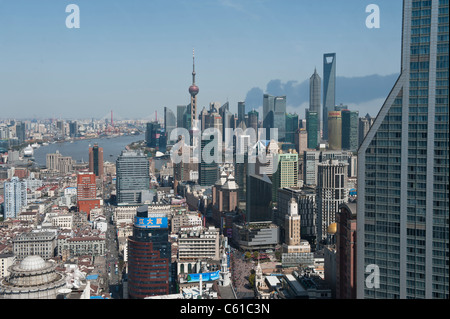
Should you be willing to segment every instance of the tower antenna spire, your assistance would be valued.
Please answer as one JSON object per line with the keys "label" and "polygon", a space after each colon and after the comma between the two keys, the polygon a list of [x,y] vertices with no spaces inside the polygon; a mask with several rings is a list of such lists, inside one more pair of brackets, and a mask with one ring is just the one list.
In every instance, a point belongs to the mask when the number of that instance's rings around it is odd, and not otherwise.
{"label": "tower antenna spire", "polygon": [[195,74],[196,76],[195,67],[195,47],[193,50],[193,73],[192,71],[193,79],[193,84],[195,84]]}

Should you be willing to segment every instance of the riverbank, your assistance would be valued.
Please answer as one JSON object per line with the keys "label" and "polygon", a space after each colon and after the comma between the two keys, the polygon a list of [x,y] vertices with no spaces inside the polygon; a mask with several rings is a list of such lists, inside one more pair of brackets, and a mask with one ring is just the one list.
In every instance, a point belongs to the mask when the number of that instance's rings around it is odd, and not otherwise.
{"label": "riverbank", "polygon": [[145,139],[145,135],[141,133],[137,135],[124,135],[113,137],[109,137],[84,139],[80,139],[59,143],[53,143],[39,147],[34,150],[34,157],[35,163],[39,166],[46,166],[46,155],[58,152],[63,156],[67,156],[70,157],[78,163],[85,163],[89,161],[89,148],[96,144],[103,149],[103,160],[106,162],[114,162],[121,153],[130,144]]}

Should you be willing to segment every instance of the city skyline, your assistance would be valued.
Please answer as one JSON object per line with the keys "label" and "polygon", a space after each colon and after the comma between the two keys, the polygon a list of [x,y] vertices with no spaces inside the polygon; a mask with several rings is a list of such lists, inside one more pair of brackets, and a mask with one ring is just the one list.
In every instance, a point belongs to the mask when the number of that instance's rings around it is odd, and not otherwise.
{"label": "city skyline", "polygon": [[[189,306],[168,307],[177,314],[231,313],[240,315],[259,312],[243,299],[269,306],[270,300],[347,299],[449,299],[449,124],[448,120],[449,0],[406,0],[402,2],[399,48],[391,56],[388,45],[366,55],[354,28],[341,38],[341,31],[354,23],[337,17],[355,17],[355,11],[347,11],[355,0],[333,5],[329,2],[256,0],[200,0],[190,3],[179,0],[163,4],[155,0],[124,5],[114,2],[102,5],[102,19],[92,24],[103,37],[89,52],[80,47],[73,66],[59,56],[68,46],[55,52],[55,33],[42,35],[33,45],[47,38],[47,48],[25,50],[13,57],[13,47],[8,47],[0,69],[0,106],[13,97],[18,103],[51,101],[62,112],[78,112],[73,116],[51,115],[41,119],[18,106],[12,108],[28,119],[4,118],[11,106],[2,107],[0,115],[0,299],[133,299],[180,300]],[[324,44],[319,48],[309,46],[302,52],[289,49],[287,28],[310,23],[308,31],[297,36]],[[364,30],[377,35],[380,4],[382,18],[387,7],[381,3],[356,5],[365,11]],[[99,9],[99,4],[80,3],[61,6],[71,13],[65,21],[66,29],[78,25],[76,10]],[[244,101],[215,98],[229,89],[237,100],[238,91],[225,84],[230,81],[244,91],[250,81],[267,82],[248,89]],[[145,59],[140,58],[150,49],[139,37],[149,31],[159,33],[154,44],[166,44]],[[303,77],[292,65],[307,65],[318,56],[321,62],[313,68],[305,67],[305,80],[274,79],[272,75]],[[54,17],[41,21],[35,17],[51,6],[44,0],[43,7],[33,4],[25,10],[39,9],[27,24],[51,25]],[[256,49],[237,44],[253,33],[252,43],[265,45],[246,65],[240,65]],[[220,308],[189,304],[191,300],[235,300]],[[125,28],[118,35],[116,26],[106,33],[106,17],[129,17],[119,23]],[[56,96],[61,88],[74,90],[72,97],[59,106]],[[45,50],[53,55],[28,71],[32,55],[36,60]],[[180,35],[196,43],[188,50],[172,40]],[[108,98],[121,105],[128,119],[110,105],[103,109]],[[0,0],[0,22],[5,9],[24,8]],[[390,68],[397,58],[400,62],[397,73],[381,74]],[[37,75],[18,86],[17,80],[24,73]],[[76,42],[81,45],[93,34],[81,32]],[[184,51],[189,51],[189,69],[184,70]],[[271,317],[286,310],[280,303],[281,310],[270,308]],[[15,26],[22,17],[6,15]],[[243,52],[229,58],[229,47]],[[143,109],[151,115],[133,117]],[[148,9],[160,9],[161,15],[153,15]],[[287,56],[304,56],[293,63]],[[375,67],[379,74],[363,75]],[[218,36],[209,44],[206,35]],[[282,16],[285,23],[273,23]],[[236,46],[226,46],[231,38]]]}
{"label": "city skyline", "polygon": [[[401,2],[379,1],[381,25],[379,29],[368,29],[365,23],[369,14],[364,11],[370,3],[352,0],[337,4],[330,1],[320,5],[312,1],[289,2],[285,1],[252,1],[236,2],[227,0],[189,3],[174,0],[170,4],[159,2],[137,2],[125,5],[115,1],[91,3],[81,0],[76,2],[80,9],[80,29],[68,29],[65,24],[67,4],[58,4],[48,1],[24,5],[6,1],[0,3],[0,28],[7,31],[0,34],[0,40],[4,48],[0,84],[3,89],[0,102],[3,107],[2,118],[77,118],[81,116],[99,118],[113,110],[116,118],[154,118],[156,110],[162,119],[164,106],[175,112],[177,105],[187,105],[190,99],[188,88],[192,81],[192,48],[196,53],[196,79],[201,91],[198,95],[199,111],[211,102],[230,103],[232,113],[237,112],[237,102],[246,100],[252,89],[258,88],[270,94],[270,83],[278,80],[282,84],[302,83],[308,80],[315,67],[322,77],[322,54],[335,51],[338,56],[337,79],[365,78],[375,75],[382,77],[396,75],[400,72],[400,59],[397,54],[401,44]],[[354,109],[361,105],[375,109],[371,115],[376,115],[387,93],[383,92],[372,101],[341,100],[337,91],[337,103],[350,104]],[[287,95],[287,111],[303,115],[308,103],[299,101],[299,97]]]}

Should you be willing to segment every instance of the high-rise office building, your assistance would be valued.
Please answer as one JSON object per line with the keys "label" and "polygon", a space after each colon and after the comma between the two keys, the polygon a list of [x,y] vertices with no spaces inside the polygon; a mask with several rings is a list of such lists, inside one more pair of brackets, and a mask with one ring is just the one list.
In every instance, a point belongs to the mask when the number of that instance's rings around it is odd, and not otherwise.
{"label": "high-rise office building", "polygon": [[323,130],[323,139],[327,141],[329,136],[328,131],[328,112],[334,110],[335,104],[335,97],[336,63],[336,53],[329,53],[323,55],[323,118],[323,122],[322,126]]}
{"label": "high-rise office building", "polygon": [[205,129],[206,123],[206,119],[208,115],[208,111],[204,106],[203,108],[199,115],[200,126],[200,130],[202,133]]}
{"label": "high-rise office building", "polygon": [[307,145],[309,149],[316,149],[319,144],[320,141],[318,127],[319,129],[319,121],[320,121],[319,117],[318,112],[307,110],[306,111],[306,130],[308,134],[308,141]]}
{"label": "high-rise office building", "polygon": [[[300,218],[300,232],[301,238],[307,240],[311,245],[315,244],[317,229],[316,225],[317,215],[316,195],[314,188],[306,188],[287,187],[278,189],[278,197],[277,208],[279,219],[278,224],[282,225],[284,216],[289,212],[289,202],[294,198],[297,205],[298,215]],[[282,235],[286,233],[284,227],[281,230]]]}
{"label": "high-rise office building", "polygon": [[18,138],[19,144],[23,144],[26,139],[26,127],[24,122],[19,122],[17,123],[16,124],[16,137]]}
{"label": "high-rise office building", "polygon": [[20,213],[23,206],[24,208],[27,204],[27,184],[25,180],[21,180],[17,177],[12,177],[11,180],[4,183],[4,218],[16,218]]}
{"label": "high-rise office building", "polygon": [[177,108],[177,113],[176,120],[177,126],[178,128],[182,128],[189,129],[189,128],[184,126],[185,113],[187,112],[187,106],[185,105],[178,105]]}
{"label": "high-rise office building", "polygon": [[255,132],[256,136],[258,136],[258,127],[259,113],[255,110],[253,109],[252,111],[248,112],[248,128],[252,128]]}
{"label": "high-rise office building", "polygon": [[[403,0],[403,13],[401,74],[382,107],[358,151],[357,264],[357,290],[357,298],[404,299],[449,299],[449,294],[449,139],[448,105],[449,55],[449,33],[448,29],[449,11],[448,1],[425,1]],[[364,285],[369,274],[364,271],[377,268],[379,286]]]}
{"label": "high-rise office building", "polygon": [[170,287],[171,267],[171,245],[169,241],[168,217],[162,213],[154,212],[149,212],[147,204],[138,208],[136,214],[133,226],[133,235],[128,238],[128,294],[131,299],[143,299],[146,297],[158,295],[168,295],[171,291]]}
{"label": "high-rise office building", "polygon": [[286,96],[272,96],[268,94],[264,94],[263,99],[263,127],[265,130],[265,139],[269,140],[275,138],[275,136],[271,136],[270,129],[277,129],[277,141],[284,141],[285,137],[286,127],[285,128],[286,122],[285,118],[286,114]]}
{"label": "high-rise office building", "polygon": [[[217,158],[218,153],[218,136],[215,134],[210,135],[206,134],[201,137],[200,147],[201,159],[198,165],[199,171],[198,180],[198,184],[204,186],[212,186],[217,180],[219,176],[218,169],[219,158]],[[219,118],[221,116],[217,114]]]}
{"label": "high-rise office building", "polygon": [[310,77],[310,92],[309,107],[309,111],[313,112],[317,112],[318,119],[319,119],[318,133],[319,139],[320,137],[320,133],[321,129],[320,124],[322,122],[321,117],[321,79],[316,70],[315,68],[314,74]]}
{"label": "high-rise office building", "polygon": [[78,172],[77,177],[77,199],[78,201],[88,199],[95,199],[96,197],[96,178],[95,174],[91,172]]}
{"label": "high-rise office building", "polygon": [[304,153],[308,148],[308,134],[306,129],[301,129],[301,128],[296,131],[295,136],[295,142],[296,150],[299,156],[299,162],[303,157]]}
{"label": "high-rise office building", "polygon": [[97,198],[96,175],[92,172],[77,172],[77,205],[78,211],[86,213],[89,220],[90,215],[90,211],[95,208],[100,208],[102,203],[101,199]]}
{"label": "high-rise office building", "polygon": [[369,114],[368,113],[365,117],[359,118],[358,123],[358,147],[361,145],[373,122],[374,119],[369,116]]}
{"label": "high-rise office building", "polygon": [[103,165],[103,148],[98,146],[98,144],[94,144],[94,146],[89,148],[89,171],[94,173],[96,177],[102,177],[104,172]]}
{"label": "high-rise office building", "polygon": [[65,134],[65,122],[62,120],[57,120],[56,123],[57,130],[59,135],[64,136]]}
{"label": "high-rise office building", "polygon": [[172,139],[171,138],[171,133],[177,126],[177,118],[173,112],[172,110],[167,107],[164,107],[164,125],[166,137],[167,144],[169,144],[169,143],[177,140],[177,136]]}
{"label": "high-rise office building", "polygon": [[342,203],[339,207],[336,217],[336,263],[337,267],[336,272],[336,299],[355,299],[356,297],[356,245],[356,203]]}
{"label": "high-rise office building", "polygon": [[298,114],[293,113],[289,113],[285,115],[286,121],[285,128],[286,126],[285,141],[286,142],[294,144],[295,144],[295,135],[299,127],[299,119]]}
{"label": "high-rise office building", "polygon": [[69,123],[69,135],[71,138],[78,137],[79,132],[78,131],[78,122],[76,121],[72,121],[70,122]]}
{"label": "high-rise office building", "polygon": [[153,121],[155,122],[151,122],[147,123],[146,128],[146,143],[148,147],[153,148],[164,151],[166,146],[166,136],[165,131],[162,127],[161,129],[161,125],[159,122]]}
{"label": "high-rise office building", "polygon": [[331,160],[335,160],[341,163],[348,163],[351,156],[350,152],[341,150],[337,151],[329,150],[325,151],[309,150],[304,152],[304,158],[303,156],[304,164],[304,181],[306,185],[317,185],[318,168],[318,164],[322,162],[326,162]]}
{"label": "high-rise office building", "polygon": [[251,143],[251,135],[237,135],[236,138],[235,160],[234,164],[236,181],[239,186],[238,191],[238,199],[241,206],[245,208],[245,206],[247,195],[246,196],[247,184],[248,169],[249,161],[249,154],[248,149]]}
{"label": "high-rise office building", "polygon": [[273,173],[272,178],[272,187],[273,185],[272,194],[272,200],[274,203],[277,202],[278,196],[278,189],[286,187],[298,187],[298,154],[294,152],[277,154],[278,158],[278,166],[277,170]]}
{"label": "high-rise office building", "polygon": [[336,222],[336,215],[340,204],[348,202],[348,163],[343,163],[336,160],[329,160],[329,161],[318,163],[317,188],[317,230],[317,238],[319,243],[322,240],[327,240],[327,230],[330,225]]}
{"label": "high-rise office building", "polygon": [[222,129],[221,131],[222,137],[222,141],[225,141],[227,130],[231,128],[232,120],[231,120],[233,115],[229,110],[229,102],[224,103],[219,109],[219,114],[221,118],[221,125]]}
{"label": "high-rise office building", "polygon": [[328,129],[329,137],[328,135],[329,149],[332,150],[338,150],[342,149],[342,118],[341,111],[331,111],[329,112],[328,113]]}
{"label": "high-rise office building", "polygon": [[[274,101],[275,97],[271,95],[267,94],[263,94],[263,115],[262,119],[263,123],[263,128],[267,129],[274,126],[273,125]],[[267,137],[267,132],[266,135]]]}
{"label": "high-rise office building", "polygon": [[249,173],[247,177],[246,206],[246,217],[245,215],[246,222],[251,222],[272,221],[272,182],[267,175],[260,176],[254,173],[249,166]]}
{"label": "high-rise office building", "polygon": [[149,166],[149,162],[145,154],[140,151],[123,151],[116,161],[116,176],[117,202],[119,203],[138,204],[143,203],[144,199],[143,195],[148,191],[150,187]]}
{"label": "high-rise office building", "polygon": [[342,149],[347,150],[354,152],[358,150],[358,127],[359,111],[351,111],[347,109],[341,111],[342,121]]}
{"label": "high-rise office building", "polygon": [[[274,102],[274,128],[278,129],[278,141],[285,141],[286,137],[286,96],[276,96]],[[298,122],[298,117],[297,120]]]}
{"label": "high-rise office building", "polygon": [[239,125],[243,120],[245,123],[245,102],[238,102],[238,116],[237,125]]}

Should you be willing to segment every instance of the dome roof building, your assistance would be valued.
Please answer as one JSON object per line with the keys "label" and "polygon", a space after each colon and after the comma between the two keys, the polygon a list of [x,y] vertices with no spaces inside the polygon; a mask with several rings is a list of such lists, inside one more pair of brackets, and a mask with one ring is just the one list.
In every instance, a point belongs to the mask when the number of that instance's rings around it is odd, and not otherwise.
{"label": "dome roof building", "polygon": [[49,261],[45,261],[42,257],[35,255],[29,256],[9,267],[10,276],[3,278],[0,282],[0,299],[56,299],[60,289],[64,288],[66,284],[65,275],[55,270],[56,264]]}

